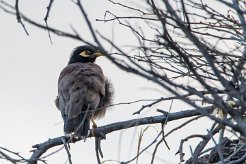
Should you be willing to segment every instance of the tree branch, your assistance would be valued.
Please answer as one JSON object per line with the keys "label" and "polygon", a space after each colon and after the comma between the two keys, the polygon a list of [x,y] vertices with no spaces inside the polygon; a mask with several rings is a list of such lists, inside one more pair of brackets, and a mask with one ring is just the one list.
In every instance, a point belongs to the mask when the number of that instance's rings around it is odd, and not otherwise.
{"label": "tree branch", "polygon": [[[106,138],[106,134],[108,134],[112,132],[142,125],[154,124],[159,123],[164,123],[165,121],[172,121],[181,119],[194,116],[200,115],[200,112],[196,110],[188,110],[184,111],[172,113],[169,113],[168,120],[166,119],[167,117],[163,115],[142,118],[125,121],[114,123],[96,128],[94,134],[95,132],[95,136]],[[63,136],[55,138],[54,138],[39,144],[34,145],[33,148],[35,148],[35,150],[33,150],[33,153],[28,161],[29,164],[35,164],[41,157],[46,151],[53,147],[64,144],[63,143],[62,138],[64,138],[66,142],[68,142],[70,138],[68,137]],[[204,112],[210,113],[212,110],[209,106],[209,108],[204,109]],[[75,142],[74,143],[81,140],[82,139],[77,139],[73,141]],[[90,132],[89,137],[92,137],[92,134]]]}

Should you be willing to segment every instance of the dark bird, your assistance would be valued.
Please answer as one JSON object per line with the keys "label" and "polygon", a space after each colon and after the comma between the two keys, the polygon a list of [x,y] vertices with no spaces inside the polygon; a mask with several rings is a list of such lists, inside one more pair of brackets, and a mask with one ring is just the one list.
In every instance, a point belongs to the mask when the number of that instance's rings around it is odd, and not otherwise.
{"label": "dark bird", "polygon": [[106,79],[100,66],[94,63],[97,57],[102,56],[102,54],[96,48],[89,46],[79,46],[73,51],[67,66],[63,69],[60,75],[58,82],[58,94],[57,98],[55,102],[57,107],[61,112],[62,117],[64,122],[64,130],[65,134],[71,134],[77,137],[87,138],[90,127],[90,120],[93,122],[92,129],[96,127],[94,120],[98,118],[104,117],[107,107],[111,104],[113,91],[111,83]]}

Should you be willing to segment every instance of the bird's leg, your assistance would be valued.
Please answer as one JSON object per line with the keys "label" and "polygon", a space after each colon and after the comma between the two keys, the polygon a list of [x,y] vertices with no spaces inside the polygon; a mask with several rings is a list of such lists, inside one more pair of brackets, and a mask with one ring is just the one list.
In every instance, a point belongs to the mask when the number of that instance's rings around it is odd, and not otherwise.
{"label": "bird's leg", "polygon": [[92,136],[95,136],[95,130],[97,127],[97,123],[96,125],[95,121],[93,117],[89,118],[91,119],[92,125]]}

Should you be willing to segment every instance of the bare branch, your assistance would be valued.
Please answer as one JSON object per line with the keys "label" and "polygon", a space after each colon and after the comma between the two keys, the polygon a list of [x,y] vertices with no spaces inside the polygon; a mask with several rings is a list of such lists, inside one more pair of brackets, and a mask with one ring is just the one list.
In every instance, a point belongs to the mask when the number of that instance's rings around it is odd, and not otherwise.
{"label": "bare branch", "polygon": [[47,11],[46,15],[44,19],[47,29],[48,33],[48,35],[50,39],[51,45],[52,43],[52,41],[49,30],[48,21],[49,14],[51,10],[52,5],[54,1],[55,0],[50,0],[49,5],[47,7]]}
{"label": "bare branch", "polygon": [[19,0],[16,0],[15,2],[15,6],[16,14],[17,22],[21,24],[26,34],[29,35],[28,31],[27,31],[25,26],[22,21],[21,18],[19,10]]}
{"label": "bare branch", "polygon": [[[134,119],[127,121],[120,122],[114,123],[96,128],[94,134],[95,132],[95,136],[105,138],[106,134],[116,131],[133,127],[142,125],[146,125],[158,123],[162,123],[166,121],[166,117],[162,115],[159,116],[147,117],[144,118]],[[62,138],[65,138],[65,141],[68,142],[70,138],[68,137],[61,136],[53,139],[49,139],[48,141],[38,144],[34,145],[33,148],[35,148],[32,155],[28,161],[30,164],[35,163],[36,163],[47,150],[53,147],[64,144],[63,143]],[[196,110],[189,110],[185,111],[173,113],[170,113],[168,118],[168,122],[184,118],[195,116],[201,114]],[[74,140],[74,143],[81,140],[82,139],[76,139],[78,140]],[[207,112],[211,111],[210,107],[208,110],[207,108]],[[92,134],[90,132],[89,137],[92,137]]]}

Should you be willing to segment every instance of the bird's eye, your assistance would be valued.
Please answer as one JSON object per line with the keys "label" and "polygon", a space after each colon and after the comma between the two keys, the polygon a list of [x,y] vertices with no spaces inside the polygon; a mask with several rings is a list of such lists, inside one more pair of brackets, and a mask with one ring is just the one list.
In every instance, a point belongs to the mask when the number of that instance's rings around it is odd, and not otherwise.
{"label": "bird's eye", "polygon": [[79,55],[83,57],[89,57],[90,55],[90,51],[82,51]]}
{"label": "bird's eye", "polygon": [[85,51],[86,55],[90,56],[88,55],[90,55],[90,51]]}

